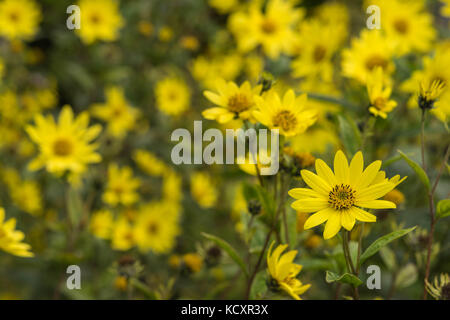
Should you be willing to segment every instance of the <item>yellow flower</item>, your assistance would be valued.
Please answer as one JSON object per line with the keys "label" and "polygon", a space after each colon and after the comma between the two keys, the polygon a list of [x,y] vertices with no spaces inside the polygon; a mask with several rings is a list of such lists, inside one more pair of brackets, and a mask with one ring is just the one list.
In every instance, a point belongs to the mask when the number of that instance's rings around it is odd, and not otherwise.
{"label": "yellow flower", "polygon": [[272,59],[277,59],[281,53],[289,53],[291,50],[291,44],[294,39],[294,27],[298,22],[304,13],[301,9],[294,9],[291,2],[283,0],[269,0],[267,4],[264,13],[259,2],[252,3],[247,11],[239,11],[230,16],[229,21],[229,28],[236,38],[239,50],[247,52],[253,49],[259,45],[261,45],[266,55]]}
{"label": "yellow flower", "polygon": [[99,104],[98,103],[91,106],[91,114],[96,117],[108,123],[107,130],[113,137],[119,138],[123,138],[135,125],[136,120],[139,115],[139,111],[135,108],[131,107],[126,100],[122,89],[118,87],[110,87],[105,91],[106,99],[106,103]]}
{"label": "yellow flower", "polygon": [[446,17],[450,17],[450,0],[440,0],[444,5],[442,6],[440,11],[441,15]]}
{"label": "yellow flower", "polygon": [[294,91],[290,89],[285,94],[282,100],[274,90],[271,90],[262,97],[255,97],[257,106],[257,108],[253,113],[255,119],[271,129],[279,129],[281,134],[288,137],[294,136],[304,132],[310,126],[316,121],[317,115],[316,111],[306,107],[307,101],[307,95],[303,94],[298,97],[295,96]]}
{"label": "yellow flower", "polygon": [[108,210],[100,210],[92,214],[90,221],[89,228],[92,233],[96,236],[103,239],[110,239],[112,231],[114,222],[112,213]]}
{"label": "yellow flower", "polygon": [[135,245],[135,239],[134,235],[133,228],[129,222],[126,217],[120,216],[115,222],[113,226],[111,241],[111,245],[113,249],[123,251],[129,250],[131,248]]}
{"label": "yellow flower", "polygon": [[158,108],[164,113],[169,115],[176,116],[180,115],[186,111],[189,106],[191,93],[189,88],[184,81],[178,78],[170,77],[162,80],[157,83],[155,88],[156,104]]}
{"label": "yellow flower", "polygon": [[363,171],[364,164],[362,152],[357,152],[351,161],[350,166],[344,153],[340,150],[335,154],[334,165],[334,173],[323,160],[317,159],[315,164],[317,175],[307,170],[302,170],[301,175],[305,183],[313,189],[303,188],[295,188],[289,191],[289,195],[298,200],[291,204],[295,210],[316,214],[311,215],[305,223],[304,228],[309,229],[325,222],[324,239],[330,239],[338,233],[342,226],[347,230],[352,230],[356,220],[367,222],[375,222],[377,217],[360,208],[377,209],[397,208],[394,203],[386,200],[376,200],[392,190],[405,179],[398,176],[386,180],[384,171],[379,171],[381,164],[379,160],[372,163]]}
{"label": "yellow flower", "polygon": [[206,173],[202,172],[197,172],[192,174],[190,179],[191,185],[191,194],[194,200],[203,208],[209,208],[213,207],[216,203],[218,196],[218,192],[214,183],[210,175]]}
{"label": "yellow flower", "polygon": [[150,22],[144,21],[140,21],[138,25],[138,29],[141,34],[148,37],[152,35],[154,27],[153,26]]}
{"label": "yellow flower", "polygon": [[291,140],[291,145],[294,151],[297,152],[324,153],[330,146],[334,151],[340,143],[337,135],[334,131],[333,127],[326,126],[328,127],[313,128],[307,131],[303,134],[296,136]]}
{"label": "yellow flower", "polygon": [[239,0],[208,0],[208,4],[219,12],[219,13],[224,14],[232,12],[239,4]]}
{"label": "yellow flower", "polygon": [[4,209],[0,207],[0,249],[11,254],[22,257],[32,257],[33,253],[30,251],[31,247],[27,244],[22,242],[24,238],[24,233],[20,231],[15,230],[16,224],[16,219],[12,218],[5,222],[5,213]]}
{"label": "yellow flower", "polygon": [[409,107],[418,108],[417,97],[417,91],[421,90],[424,98],[428,101],[433,101],[439,97],[432,105],[433,109],[430,110],[438,119],[444,122],[447,122],[450,115],[450,50],[444,45],[437,47],[436,51],[433,57],[427,56],[423,58],[423,70],[417,70],[413,72],[411,78],[402,83],[401,88],[404,91],[412,94],[408,104]]}
{"label": "yellow flower", "polygon": [[423,11],[423,3],[419,1],[387,0],[367,0],[365,7],[371,5],[375,5],[379,6],[382,17],[382,29],[385,33],[387,39],[395,45],[395,50],[398,55],[402,55],[414,51],[425,52],[431,49],[432,42],[435,38],[436,32],[433,27],[432,15]]}
{"label": "yellow flower", "polygon": [[98,40],[106,41],[109,42],[114,41],[118,38],[119,30],[124,24],[123,19],[119,11],[119,3],[115,0],[98,0],[94,1],[90,0],[80,0],[78,4],[81,12],[81,28],[74,30],[85,44],[91,44]]}
{"label": "yellow flower", "polygon": [[165,42],[169,42],[173,37],[173,31],[170,27],[166,26],[163,26],[159,31],[158,36],[160,41]]}
{"label": "yellow flower", "polygon": [[369,111],[375,116],[379,116],[386,120],[387,114],[394,109],[398,104],[394,101],[389,99],[392,91],[392,87],[390,79],[386,78],[382,68],[378,67],[368,74],[367,81],[367,87],[370,103]]}
{"label": "yellow flower", "polygon": [[66,105],[61,111],[58,119],[58,123],[55,123],[54,118],[50,116],[45,117],[39,114],[35,116],[35,126],[27,125],[26,130],[32,141],[39,145],[40,151],[40,155],[29,164],[30,170],[37,170],[43,167],[49,172],[57,174],[61,174],[67,171],[77,175],[84,172],[90,163],[96,163],[101,161],[101,156],[95,152],[98,146],[92,142],[99,134],[102,126],[98,125],[88,127],[89,121],[89,116],[87,112],[84,112],[74,119],[74,115],[71,107]]}
{"label": "yellow flower", "polygon": [[251,112],[255,105],[254,96],[259,94],[261,90],[261,86],[259,85],[252,88],[248,81],[244,82],[239,88],[233,81],[227,82],[222,79],[217,79],[216,87],[218,94],[210,91],[205,91],[204,94],[206,98],[218,106],[218,107],[209,108],[202,112],[203,117],[210,120],[215,120],[221,124],[226,123],[236,118],[251,119]]}
{"label": "yellow flower", "polygon": [[128,283],[128,281],[126,277],[124,276],[117,276],[115,279],[114,283],[114,287],[120,291],[126,291]]}
{"label": "yellow flower", "polygon": [[142,149],[138,149],[133,152],[133,158],[136,163],[141,170],[148,174],[152,176],[161,176],[167,172],[168,168],[166,164],[152,153]]}
{"label": "yellow flower", "polygon": [[362,83],[366,83],[368,74],[376,67],[381,66],[386,74],[391,74],[394,70],[394,65],[392,61],[393,52],[393,44],[384,37],[376,30],[362,30],[360,37],[352,40],[352,44],[350,49],[344,49],[342,53],[342,72],[344,76],[358,80]]}
{"label": "yellow flower", "polygon": [[162,192],[163,200],[176,204],[180,202],[183,196],[182,185],[182,180],[181,176],[174,171],[170,169],[164,176],[162,188]]}
{"label": "yellow flower", "polygon": [[133,172],[131,168],[127,166],[120,169],[117,164],[110,164],[108,168],[108,180],[106,189],[103,195],[103,201],[108,204],[115,206],[121,204],[125,206],[128,206],[138,201],[139,195],[136,190],[140,185],[140,179],[133,177]]}
{"label": "yellow flower", "polygon": [[402,204],[405,200],[405,198],[404,194],[400,191],[396,189],[394,189],[386,194],[384,197],[385,200],[390,201],[398,205]]}
{"label": "yellow flower", "polygon": [[296,77],[305,77],[309,76],[316,77],[325,81],[331,81],[333,76],[333,66],[331,60],[338,48],[340,39],[335,32],[338,30],[334,25],[323,24],[319,19],[312,19],[301,23],[300,30],[298,36],[303,45],[299,57],[292,62],[293,76]]}
{"label": "yellow flower", "polygon": [[202,257],[198,254],[194,253],[188,253],[183,255],[183,260],[184,264],[188,267],[191,272],[195,273],[200,271],[203,265],[203,261]]}
{"label": "yellow flower", "polygon": [[199,47],[199,42],[197,38],[193,36],[184,36],[180,39],[180,43],[182,47],[188,50],[193,51],[197,50]]}
{"label": "yellow flower", "polygon": [[4,0],[0,2],[0,35],[12,40],[18,39],[23,40],[29,40],[38,32],[38,25],[41,20],[41,13],[37,3],[33,0]]}
{"label": "yellow flower", "polygon": [[135,224],[134,231],[137,246],[143,253],[151,250],[156,253],[166,253],[170,251],[175,244],[175,240],[181,231],[178,225],[178,218],[172,214],[168,214],[163,210],[160,204],[148,203],[141,207],[139,216],[138,216]]}
{"label": "yellow flower", "polygon": [[305,242],[305,246],[312,249],[316,248],[322,244],[322,238],[319,236],[315,234],[311,234],[307,239]]}
{"label": "yellow flower", "polygon": [[0,58],[0,82],[2,78],[4,73],[4,69],[5,69],[3,60]]}
{"label": "yellow flower", "polygon": [[303,266],[293,263],[298,250],[293,250],[283,254],[282,253],[289,245],[280,245],[272,252],[273,242],[270,247],[267,256],[267,263],[270,280],[269,281],[269,286],[276,291],[281,290],[287,293],[293,298],[297,300],[302,300],[299,296],[309,289],[311,285],[309,284],[303,285],[301,281],[296,278],[296,277],[301,270]]}
{"label": "yellow flower", "polygon": [[190,71],[195,79],[201,83],[203,87],[210,89],[214,89],[216,85],[217,79],[219,77],[227,81],[234,80],[241,72],[243,65],[243,60],[242,56],[236,53],[229,54],[225,54],[210,56],[200,56],[193,60],[190,65]]}
{"label": "yellow flower", "polygon": [[439,98],[444,91],[447,84],[442,80],[438,79],[431,81],[425,78],[420,84],[420,87],[418,103],[420,108],[425,109],[432,109],[435,101]]}

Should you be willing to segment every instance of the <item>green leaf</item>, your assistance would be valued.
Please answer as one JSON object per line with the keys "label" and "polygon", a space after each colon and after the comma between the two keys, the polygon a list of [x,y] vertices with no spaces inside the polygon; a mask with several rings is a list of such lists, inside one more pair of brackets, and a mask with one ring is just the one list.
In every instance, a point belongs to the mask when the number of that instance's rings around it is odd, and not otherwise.
{"label": "green leaf", "polygon": [[405,288],[413,284],[417,281],[418,276],[418,272],[417,268],[414,264],[410,263],[409,263],[399,271],[395,280],[395,287],[399,288],[400,289]]}
{"label": "green leaf", "polygon": [[352,285],[352,286],[356,287],[362,284],[364,283],[359,279],[359,278],[354,275],[347,273],[342,274],[344,275],[339,276],[339,275],[335,273],[330,271],[326,271],[326,282],[329,283],[338,282]]}
{"label": "green leaf", "polygon": [[397,155],[397,156],[392,157],[385,161],[383,161],[382,165],[382,169],[383,168],[389,167],[392,164],[402,159],[402,156],[401,155]]}
{"label": "green leaf", "polygon": [[267,291],[266,275],[266,271],[261,271],[257,273],[253,282],[252,285],[250,292],[250,299],[261,299]]}
{"label": "green leaf", "polygon": [[348,155],[354,155],[358,150],[361,143],[361,139],[360,132],[355,122],[350,117],[346,117],[342,115],[338,115],[337,118],[338,122],[339,134],[345,149]]}
{"label": "green leaf", "polygon": [[362,265],[368,258],[372,256],[380,250],[380,249],[388,244],[393,241],[403,236],[412,231],[417,227],[415,225],[414,227],[407,229],[403,229],[392,232],[379,238],[372,243],[362,254],[360,258],[360,265]]}
{"label": "green leaf", "polygon": [[440,201],[439,201],[437,205],[436,217],[438,218],[442,218],[446,217],[450,215],[450,199],[444,199]]}
{"label": "green leaf", "polygon": [[248,272],[245,264],[234,248],[227,242],[224,240],[216,236],[206,233],[202,232],[201,234],[206,238],[214,242],[215,243],[227,253],[237,264],[242,270],[245,274],[247,276],[248,276]]}
{"label": "green leaf", "polygon": [[67,205],[68,214],[71,222],[72,226],[78,226],[81,220],[83,212],[83,206],[81,198],[79,192],[73,188],[70,188],[68,192]]}
{"label": "green leaf", "polygon": [[430,182],[428,177],[426,173],[422,168],[421,166],[411,159],[405,154],[402,151],[398,150],[401,156],[408,164],[414,171],[428,191],[429,189],[430,191]]}

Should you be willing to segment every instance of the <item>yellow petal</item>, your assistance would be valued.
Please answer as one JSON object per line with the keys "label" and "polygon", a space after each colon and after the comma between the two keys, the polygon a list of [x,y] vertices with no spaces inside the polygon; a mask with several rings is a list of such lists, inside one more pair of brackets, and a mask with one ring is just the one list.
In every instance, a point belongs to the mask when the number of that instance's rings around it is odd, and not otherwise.
{"label": "yellow petal", "polygon": [[375,184],[363,189],[357,193],[356,197],[357,201],[361,201],[374,200],[379,198],[383,196],[395,188],[395,184],[388,182],[381,182],[383,183]]}
{"label": "yellow petal", "polygon": [[326,208],[312,215],[305,221],[304,226],[304,230],[309,229],[318,225],[319,225],[328,220],[329,216],[336,210],[334,210],[330,208]]}
{"label": "yellow petal", "polygon": [[307,170],[301,170],[301,175],[306,184],[308,185],[317,192],[323,195],[328,196],[329,193],[331,189],[330,185],[325,181],[321,178],[313,173]]}
{"label": "yellow petal", "polygon": [[288,194],[292,197],[296,199],[309,198],[317,198],[322,197],[320,194],[315,191],[311,189],[305,188],[296,188],[289,190]]}
{"label": "yellow petal", "polygon": [[352,230],[353,227],[355,223],[355,217],[348,211],[343,211],[341,214],[341,222],[343,227],[349,231]]}
{"label": "yellow petal", "polygon": [[347,184],[349,183],[349,171],[348,162],[346,157],[344,153],[340,150],[336,153],[334,161],[334,172],[338,183],[342,183]]}
{"label": "yellow petal", "polygon": [[372,209],[394,209],[396,208],[396,204],[390,201],[384,200],[370,200],[366,201],[358,201],[354,204],[360,207]]}
{"label": "yellow petal", "polygon": [[337,211],[333,211],[330,215],[325,226],[325,229],[323,234],[324,238],[325,239],[329,239],[333,237],[338,233],[341,228],[341,213]]}
{"label": "yellow petal", "polygon": [[328,207],[328,203],[327,199],[321,198],[310,198],[308,199],[303,199],[293,202],[291,206],[296,210],[301,211],[306,213],[315,212],[324,209]]}
{"label": "yellow petal", "polygon": [[338,183],[336,178],[334,174],[327,164],[322,160],[321,159],[317,159],[315,163],[316,171],[319,177],[320,177],[326,181],[332,186],[337,185]]}
{"label": "yellow petal", "polygon": [[351,161],[349,169],[350,178],[349,176],[350,184],[352,185],[356,183],[354,182],[357,182],[361,175],[363,171],[364,164],[362,152],[358,151],[354,156]]}
{"label": "yellow petal", "polygon": [[365,211],[361,209],[356,207],[352,207],[350,210],[350,212],[357,220],[365,222],[375,222],[376,220],[376,216]]}

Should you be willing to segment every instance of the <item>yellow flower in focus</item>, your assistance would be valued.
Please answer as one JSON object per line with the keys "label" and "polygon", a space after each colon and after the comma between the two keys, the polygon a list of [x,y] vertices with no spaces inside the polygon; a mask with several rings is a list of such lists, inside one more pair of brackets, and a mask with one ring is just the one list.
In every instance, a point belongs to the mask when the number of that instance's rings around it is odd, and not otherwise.
{"label": "yellow flower in focus", "polygon": [[343,226],[347,231],[351,231],[357,220],[365,222],[375,222],[377,217],[360,208],[375,209],[385,209],[396,208],[395,203],[385,200],[376,200],[392,190],[407,177],[402,179],[398,176],[386,180],[384,171],[380,171],[381,161],[375,161],[364,170],[363,156],[361,152],[357,152],[349,165],[346,157],[340,149],[336,154],[334,160],[334,173],[323,160],[317,159],[315,164],[317,175],[307,170],[302,170],[301,175],[304,181],[312,189],[304,188],[294,188],[289,191],[289,195],[297,200],[291,206],[296,210],[309,213],[313,213],[304,224],[304,229],[309,229],[325,222],[324,239],[329,239],[335,236]]}
{"label": "yellow flower in focus", "polygon": [[379,116],[384,119],[388,118],[387,117],[387,113],[391,112],[397,105],[397,101],[390,100],[390,97],[392,90],[391,80],[386,77],[382,68],[377,66],[372,72],[368,74],[367,81],[367,89],[369,97],[370,103],[369,111],[375,116]]}
{"label": "yellow flower in focus", "polygon": [[304,14],[303,10],[294,8],[290,1],[280,0],[269,0],[265,8],[264,13],[259,2],[255,2],[250,5],[247,11],[239,11],[231,15],[229,19],[229,28],[234,35],[237,41],[239,50],[245,52],[249,51],[260,45],[261,45],[266,55],[272,59],[277,59],[281,53],[290,53],[294,37],[294,27]]}
{"label": "yellow flower in focus", "polygon": [[67,171],[77,175],[83,173],[86,169],[88,164],[93,163],[97,163],[101,161],[101,156],[95,152],[98,146],[92,142],[99,134],[102,126],[98,125],[88,127],[89,121],[89,116],[87,112],[82,112],[76,119],[71,108],[72,107],[65,105],[60,113],[57,124],[52,116],[45,117],[39,114],[35,116],[35,126],[27,125],[26,130],[32,141],[39,145],[40,153],[37,158],[30,162],[29,169],[33,171],[45,167],[48,172],[54,173],[59,175]]}
{"label": "yellow flower in focus", "polygon": [[161,210],[161,206],[153,203],[147,203],[142,206],[139,215],[136,220],[134,228],[134,233],[137,246],[142,252],[146,252],[150,250],[156,253],[166,253],[170,251],[175,244],[176,237],[179,235],[180,231],[178,224],[178,218],[172,214],[168,214],[163,210]]}
{"label": "yellow flower in focus", "polygon": [[425,52],[430,50],[434,39],[436,35],[436,31],[433,27],[433,22],[432,15],[424,11],[423,1],[384,0],[367,0],[365,3],[365,9],[370,5],[378,5],[382,14],[382,29],[385,33],[387,39],[395,45],[395,50],[398,55],[403,55],[414,51]]}
{"label": "yellow flower in focus", "polygon": [[0,2],[0,36],[4,36],[10,40],[30,40],[37,32],[39,23],[42,19],[40,9],[34,0],[4,0]]}
{"label": "yellow flower in focus", "polygon": [[104,239],[110,239],[113,228],[114,222],[112,213],[108,210],[99,210],[101,211],[94,212],[90,218],[89,229],[95,236]]}
{"label": "yellow flower in focus", "polygon": [[131,168],[127,166],[120,169],[117,164],[110,164],[108,168],[108,180],[105,192],[104,192],[102,197],[104,202],[112,206],[116,206],[121,204],[125,206],[128,206],[138,201],[139,195],[136,190],[140,185],[140,179],[133,177],[133,172]]}
{"label": "yellow flower in focus", "polygon": [[131,249],[135,244],[135,238],[133,228],[127,218],[121,216],[114,222],[111,239],[111,244],[112,248],[116,250],[125,251]]}
{"label": "yellow flower in focus", "polygon": [[178,78],[169,77],[162,80],[157,83],[155,88],[156,104],[159,110],[168,115],[176,116],[180,115],[186,111],[189,106],[191,93],[189,88],[184,81]]}
{"label": "yellow flower in focus", "polygon": [[161,176],[166,173],[169,169],[166,164],[152,153],[142,149],[138,149],[133,152],[133,159],[140,169],[151,176]]}
{"label": "yellow flower in focus", "polygon": [[221,124],[226,123],[236,118],[247,119],[251,119],[251,112],[255,105],[254,96],[258,95],[261,90],[261,86],[259,85],[252,88],[248,81],[244,82],[239,88],[233,81],[227,82],[222,79],[218,79],[216,85],[217,93],[209,91],[204,91],[204,96],[213,103],[218,106],[204,110],[202,113],[203,117],[210,120],[215,120]]}
{"label": "yellow flower in focus", "polygon": [[15,230],[16,224],[16,219],[12,218],[5,222],[5,213],[4,209],[0,207],[0,249],[10,254],[22,257],[31,257],[35,255],[30,251],[31,249],[30,245],[22,242],[24,238],[24,233],[20,231]]}
{"label": "yellow flower in focus", "polygon": [[202,172],[196,172],[191,175],[190,183],[191,189],[191,194],[194,200],[203,208],[210,208],[215,205],[218,198],[218,192],[216,186],[213,181],[210,175],[206,173]]}
{"label": "yellow flower in focus", "polygon": [[189,269],[191,272],[196,273],[200,271],[203,265],[203,261],[202,257],[198,254],[194,253],[186,253],[188,254],[184,254],[182,258],[184,263]]}
{"label": "yellow flower in focus", "polygon": [[273,242],[270,247],[267,256],[267,262],[269,277],[269,288],[275,291],[282,290],[296,300],[301,300],[300,295],[309,289],[311,285],[309,284],[303,285],[301,281],[296,278],[296,277],[301,270],[303,266],[293,263],[298,250],[289,251],[283,254],[282,253],[289,245],[278,245],[276,249],[272,252]]}
{"label": "yellow flower in focus", "polygon": [[361,33],[360,38],[352,39],[351,48],[342,50],[342,72],[344,76],[355,79],[365,84],[369,73],[378,66],[382,67],[385,74],[391,74],[395,69],[392,59],[394,51],[392,42],[382,36],[380,32],[376,30],[363,30]]}
{"label": "yellow flower in focus", "polygon": [[279,129],[281,134],[288,137],[294,136],[304,132],[316,121],[317,115],[317,111],[307,108],[307,95],[303,94],[297,97],[295,96],[294,91],[290,89],[285,94],[282,100],[274,90],[271,90],[262,97],[255,97],[257,106],[257,109],[252,113],[255,119],[271,129]]}
{"label": "yellow flower in focus", "polygon": [[106,103],[97,103],[92,105],[90,111],[93,117],[96,117],[108,123],[107,130],[113,137],[119,138],[123,138],[127,132],[134,128],[137,119],[139,115],[139,110],[130,106],[125,98],[123,89],[118,87],[110,87],[105,91],[106,99]]}
{"label": "yellow flower in focus", "polygon": [[81,12],[81,28],[74,30],[85,44],[91,44],[98,40],[109,42],[116,41],[119,35],[119,30],[124,24],[123,18],[120,14],[118,1],[114,0],[80,0],[78,4]]}

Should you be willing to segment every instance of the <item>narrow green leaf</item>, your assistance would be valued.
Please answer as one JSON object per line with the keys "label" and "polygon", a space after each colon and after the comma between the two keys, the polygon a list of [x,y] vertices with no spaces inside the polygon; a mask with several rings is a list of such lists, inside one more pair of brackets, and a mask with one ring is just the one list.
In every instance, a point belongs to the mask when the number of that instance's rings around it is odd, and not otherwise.
{"label": "narrow green leaf", "polygon": [[393,241],[403,236],[412,231],[417,227],[415,225],[414,227],[407,229],[403,229],[392,232],[379,238],[372,243],[362,254],[360,258],[360,265],[362,265],[368,258],[372,256],[380,250],[380,249],[388,244]]}
{"label": "narrow green leaf", "polygon": [[437,205],[437,211],[436,217],[438,218],[442,218],[446,217],[450,215],[450,199],[444,199],[440,201],[439,201]]}
{"label": "narrow green leaf", "polygon": [[329,283],[338,282],[352,285],[352,286],[356,287],[362,284],[363,283],[359,278],[354,275],[347,273],[342,274],[344,275],[339,276],[339,275],[335,273],[330,271],[326,271],[326,282]]}
{"label": "narrow green leaf", "polygon": [[337,118],[338,122],[339,134],[345,149],[348,155],[353,155],[357,152],[359,147],[361,143],[361,139],[360,132],[355,122],[350,117],[346,117],[342,115],[338,115]]}
{"label": "narrow green leaf", "polygon": [[427,191],[430,190],[430,182],[428,177],[426,173],[418,163],[417,163],[411,159],[405,154],[402,151],[398,150],[401,156],[408,164],[413,170],[427,189]]}
{"label": "narrow green leaf", "polygon": [[243,271],[244,272],[246,276],[248,276],[248,272],[245,264],[234,248],[227,242],[224,240],[216,236],[206,233],[202,232],[202,235],[206,238],[214,242],[215,243],[227,253],[238,265]]}

